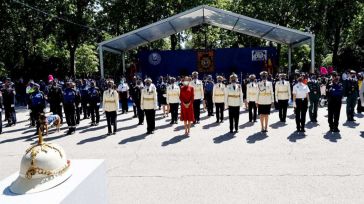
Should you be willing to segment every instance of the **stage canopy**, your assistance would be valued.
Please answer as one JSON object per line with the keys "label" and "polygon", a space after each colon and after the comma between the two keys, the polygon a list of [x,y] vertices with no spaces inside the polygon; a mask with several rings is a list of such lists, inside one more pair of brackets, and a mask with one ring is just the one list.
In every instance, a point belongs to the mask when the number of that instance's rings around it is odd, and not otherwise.
{"label": "stage canopy", "polygon": [[[124,54],[124,52],[145,44],[161,39],[190,28],[202,24],[208,24],[240,33],[278,43],[288,45],[288,64],[289,74],[291,71],[291,56],[292,48],[296,47],[302,44],[311,44],[311,72],[314,72],[314,40],[315,36],[313,34],[281,26],[242,15],[205,5],[202,5],[186,11],[168,18],[124,34],[103,42],[99,43],[100,65],[101,77],[104,78],[103,59],[103,50],[117,54]],[[124,55],[123,57],[123,68],[125,69]]]}

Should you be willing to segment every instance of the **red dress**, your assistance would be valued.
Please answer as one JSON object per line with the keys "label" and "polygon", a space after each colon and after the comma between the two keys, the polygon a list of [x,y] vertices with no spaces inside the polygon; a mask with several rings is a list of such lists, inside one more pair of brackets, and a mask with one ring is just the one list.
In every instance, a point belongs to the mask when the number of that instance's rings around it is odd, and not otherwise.
{"label": "red dress", "polygon": [[[194,88],[191,86],[182,86],[180,92],[181,110],[181,118],[180,116],[181,121],[192,121],[192,123],[195,119],[194,118],[194,111],[193,107],[194,97]],[[190,103],[188,108],[186,108],[184,104],[187,104],[185,103]]]}

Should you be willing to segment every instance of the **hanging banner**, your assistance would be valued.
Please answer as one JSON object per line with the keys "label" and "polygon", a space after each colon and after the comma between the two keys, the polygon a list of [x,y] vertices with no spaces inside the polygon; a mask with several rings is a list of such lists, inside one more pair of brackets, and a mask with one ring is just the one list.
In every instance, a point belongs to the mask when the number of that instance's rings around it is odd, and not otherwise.
{"label": "hanging banner", "polygon": [[198,72],[205,73],[211,73],[215,71],[214,58],[214,51],[212,50],[208,51],[199,51],[197,52],[198,64]]}

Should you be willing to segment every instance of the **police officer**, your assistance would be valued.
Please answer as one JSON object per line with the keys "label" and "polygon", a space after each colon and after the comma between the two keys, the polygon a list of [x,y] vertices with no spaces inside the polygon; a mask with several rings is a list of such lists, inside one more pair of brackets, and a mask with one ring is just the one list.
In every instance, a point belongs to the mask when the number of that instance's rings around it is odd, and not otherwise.
{"label": "police officer", "polygon": [[61,122],[62,124],[63,122],[63,116],[62,112],[63,106],[63,92],[61,88],[58,84],[56,80],[52,80],[51,83],[47,97],[50,107],[50,112],[51,112],[60,116]]}
{"label": "police officer", "polygon": [[141,108],[141,94],[144,87],[144,86],[141,79],[137,79],[136,85],[135,94],[132,99],[134,102],[137,110],[138,122],[139,120],[138,125],[143,125],[144,123],[144,112]]}
{"label": "police officer", "polygon": [[125,78],[123,77],[120,81],[120,83],[118,87],[119,97],[119,98],[121,105],[122,114],[127,113],[128,111],[128,104],[129,92],[129,88],[128,83],[127,83]]}
{"label": "police officer", "polygon": [[288,105],[288,102],[291,97],[291,91],[290,84],[287,80],[286,82],[286,74],[282,73],[279,76],[279,82],[278,80],[275,84],[275,99],[278,106],[280,122],[286,122],[286,118]]}
{"label": "police officer", "polygon": [[268,72],[264,71],[263,70],[260,74],[261,80],[258,84],[258,94],[257,101],[258,113],[260,116],[261,128],[261,132],[265,133],[269,131],[267,129],[268,125],[268,121],[271,109],[271,107],[274,102],[274,98],[273,87],[272,82],[268,81]]}
{"label": "police officer", "polygon": [[80,92],[81,88],[81,83],[79,79],[77,82],[77,87],[76,84],[72,82],[71,84],[72,88],[76,91],[76,98],[75,102],[76,106],[76,124],[77,126],[80,122],[81,115],[80,117],[82,111],[81,96]]}
{"label": "police officer", "polygon": [[248,103],[249,117],[249,122],[256,122],[257,116],[257,106],[256,104],[259,90],[256,81],[256,76],[253,74],[249,76],[249,82],[247,85],[247,95],[246,99]]}
{"label": "police officer", "polygon": [[171,113],[171,120],[170,124],[177,124],[178,122],[178,109],[180,101],[179,96],[180,98],[180,88],[176,83],[176,79],[173,77],[171,77],[170,80],[170,84],[167,88],[166,95],[166,101],[169,106],[169,109]]}
{"label": "police officer", "polygon": [[130,99],[132,100],[133,104],[133,111],[134,115],[133,118],[136,118],[138,116],[135,98],[137,98],[136,96],[138,88],[137,84],[137,80],[138,80],[136,76],[134,76],[132,80],[132,83],[130,85],[130,92],[129,90]]}
{"label": "police officer", "polygon": [[201,102],[204,98],[203,82],[198,79],[198,72],[194,71],[192,74],[192,79],[193,79],[190,84],[194,89],[194,105],[193,103],[194,111],[194,115],[195,119],[194,124],[199,124],[200,122],[200,106]]}
{"label": "police officer", "polygon": [[208,114],[208,116],[213,116],[213,105],[214,107],[213,100],[213,96],[212,96],[214,84],[213,80],[211,75],[209,75],[208,74],[206,83],[204,84],[205,96],[206,105]]}
{"label": "police officer", "polygon": [[91,113],[91,126],[98,126],[100,119],[99,113],[101,97],[101,93],[98,87],[96,87],[96,85],[95,81],[91,81],[90,85],[92,86],[88,89],[88,91],[87,96],[84,97],[87,97],[88,104],[90,115]]}
{"label": "police officer", "polygon": [[10,79],[6,79],[5,82],[5,86],[3,90],[3,104],[5,112],[5,117],[8,121],[8,123],[5,127],[9,127],[16,124],[17,120],[16,121],[15,102],[15,90],[12,88]]}
{"label": "police officer", "polygon": [[243,101],[243,94],[242,89],[240,84],[238,84],[238,78],[236,74],[232,74],[230,77],[230,84],[226,86],[225,95],[225,106],[229,109],[229,113],[230,133],[233,133],[233,129],[235,128],[235,133],[239,132],[238,131],[238,129],[240,110],[241,105],[242,107]]}
{"label": "police officer", "polygon": [[32,93],[30,97],[31,103],[31,109],[33,120],[34,121],[36,121],[36,128],[35,135],[39,134],[38,133],[39,127],[40,129],[39,116],[42,114],[44,114],[44,110],[46,106],[46,102],[44,93],[38,89],[40,88],[39,84],[34,84],[34,92]]}
{"label": "police officer", "polygon": [[77,92],[73,87],[73,86],[72,82],[67,82],[66,84],[66,88],[63,93],[64,98],[63,96],[64,111],[66,119],[67,124],[69,128],[67,134],[70,135],[74,133],[75,133],[76,127],[76,111],[77,107],[76,104]]}
{"label": "police officer", "polygon": [[328,100],[328,121],[330,128],[330,132],[341,132],[338,128],[341,107],[342,103],[342,99],[344,94],[343,86],[342,85],[339,81],[340,78],[336,72],[332,72],[332,79],[330,84],[328,85],[326,90],[327,94],[326,93]]}
{"label": "police officer", "polygon": [[320,85],[320,84],[317,80],[316,75],[312,75],[310,79],[307,84],[310,91],[309,94],[310,103],[309,110],[310,121],[316,123],[317,121],[317,116],[319,100],[321,96]]}
{"label": "police officer", "polygon": [[225,89],[226,87],[224,83],[223,85],[223,77],[221,76],[217,76],[217,82],[214,86],[213,88],[212,99],[216,109],[216,123],[223,123],[224,117],[225,99]]}
{"label": "police officer", "polygon": [[303,77],[299,77],[298,80],[297,78],[298,82],[293,88],[293,106],[295,109],[295,118],[296,122],[297,132],[305,132],[305,129],[306,115],[309,102],[309,95],[310,91],[307,85],[303,83]]}
{"label": "police officer", "polygon": [[144,112],[146,117],[147,127],[147,134],[153,134],[155,129],[155,110],[158,109],[157,91],[155,86],[150,78],[146,78],[148,79],[145,79],[145,87],[142,91],[141,96],[141,109],[145,111]]}
{"label": "police officer", "polygon": [[79,88],[80,93],[81,97],[81,105],[82,111],[84,116],[83,119],[88,119],[90,115],[89,111],[88,102],[88,91],[89,87],[86,80],[83,79]]}
{"label": "police officer", "polygon": [[345,83],[344,96],[346,96],[347,97],[346,102],[347,102],[346,111],[347,117],[347,121],[355,121],[354,116],[354,112],[357,101],[358,96],[359,98],[358,82],[356,77],[356,73],[353,69],[351,72],[350,70],[350,75],[346,81],[345,79]]}

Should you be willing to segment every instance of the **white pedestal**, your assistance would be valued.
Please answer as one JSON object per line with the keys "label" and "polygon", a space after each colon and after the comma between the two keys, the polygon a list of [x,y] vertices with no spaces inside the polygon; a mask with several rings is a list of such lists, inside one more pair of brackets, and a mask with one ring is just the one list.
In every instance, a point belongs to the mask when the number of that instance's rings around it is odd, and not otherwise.
{"label": "white pedestal", "polygon": [[84,204],[106,204],[107,202],[106,169],[104,160],[71,160],[72,176],[62,184],[53,188],[42,192],[23,195],[17,195],[12,193],[9,189],[9,187],[14,180],[18,177],[18,172],[8,177],[0,182],[0,204],[41,204],[45,203],[50,204],[73,204],[77,203]]}

